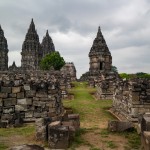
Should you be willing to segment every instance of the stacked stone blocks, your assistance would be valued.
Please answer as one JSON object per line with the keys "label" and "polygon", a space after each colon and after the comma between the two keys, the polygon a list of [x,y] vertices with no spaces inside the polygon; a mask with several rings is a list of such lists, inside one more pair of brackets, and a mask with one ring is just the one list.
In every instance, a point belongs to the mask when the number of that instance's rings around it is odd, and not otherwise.
{"label": "stacked stone blocks", "polygon": [[60,87],[59,82],[56,75],[55,76],[50,74],[46,77],[42,76],[38,77],[39,76],[33,76],[30,74],[12,74],[10,75],[1,75],[0,82],[0,116],[1,124],[5,123],[9,125],[14,124],[16,119],[16,114],[19,114],[19,117],[24,121],[34,121],[36,117],[37,118],[44,117],[53,117],[58,116],[63,112],[63,108],[61,100],[61,91]]}

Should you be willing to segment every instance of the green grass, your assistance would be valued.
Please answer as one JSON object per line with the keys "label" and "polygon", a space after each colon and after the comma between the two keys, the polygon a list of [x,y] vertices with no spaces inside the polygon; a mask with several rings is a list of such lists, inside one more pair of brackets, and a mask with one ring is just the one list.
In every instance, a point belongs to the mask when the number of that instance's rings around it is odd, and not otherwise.
{"label": "green grass", "polygon": [[9,147],[8,146],[2,143],[0,143],[0,150],[5,150]]}
{"label": "green grass", "polygon": [[[15,138],[15,136],[20,136],[27,139],[28,137],[29,136],[35,133],[35,126],[32,124],[33,125],[29,124],[31,125],[27,124],[29,125],[25,125],[21,127],[15,128],[11,127],[13,128],[0,128],[0,150],[5,150],[9,148],[11,144],[12,140],[11,142],[9,138],[11,137],[12,139],[13,137]],[[15,141],[15,139],[13,140]]]}
{"label": "green grass", "polygon": [[101,137],[105,138],[109,136],[110,132],[106,129],[102,129],[104,130],[101,130],[99,134],[101,135]]}
{"label": "green grass", "polygon": [[117,148],[117,145],[112,141],[107,141],[107,147],[113,149]]}
{"label": "green grass", "polygon": [[[106,129],[100,129],[98,125],[102,124],[104,121],[105,123],[109,120],[116,120],[116,118],[111,114],[107,111],[112,105],[112,100],[97,100],[90,94],[96,92],[96,89],[88,87],[86,82],[80,82],[82,83],[74,82],[76,83],[72,83],[76,86],[69,91],[69,92],[74,94],[74,99],[72,100],[64,100],[63,103],[65,107],[70,107],[72,108],[74,113],[79,113],[80,116],[81,128],[84,128],[84,132],[81,132],[81,130],[79,135],[75,138],[75,142],[74,145],[83,145],[81,144],[88,145],[91,149],[92,150],[97,150],[97,148],[93,145],[92,145],[83,139],[82,136],[84,134],[87,132],[93,132],[96,134],[100,134],[101,139],[102,138],[105,138],[106,144],[106,149],[109,148],[114,149],[117,147],[116,143],[112,140],[109,139],[109,135],[115,135],[115,134],[125,138],[128,140],[128,145],[125,146],[130,148],[128,149],[138,149],[140,146],[140,139],[139,135],[135,132],[130,132],[116,133],[110,132]],[[107,142],[106,140],[107,139],[108,139]],[[88,123],[88,127],[87,125]],[[85,129],[86,127],[86,131]]]}
{"label": "green grass", "polygon": [[35,126],[33,125],[24,125],[24,126],[17,128],[0,128],[0,136],[5,137],[7,137],[15,135],[19,135],[26,136],[30,135],[35,132]]}
{"label": "green grass", "polygon": [[[74,100],[64,101],[64,106],[67,107],[71,107],[73,109],[74,113],[79,113],[80,115],[80,120],[81,122],[88,121],[93,121],[97,119],[103,121],[103,119],[115,119],[110,113],[106,111],[106,110],[112,106],[112,101],[110,100],[95,100],[93,96],[89,93],[92,93],[96,91],[97,90],[89,87],[88,87],[86,82],[82,82],[84,83],[74,83],[75,85],[75,87],[69,91],[72,93],[74,93]],[[102,117],[103,116],[105,117]]]}

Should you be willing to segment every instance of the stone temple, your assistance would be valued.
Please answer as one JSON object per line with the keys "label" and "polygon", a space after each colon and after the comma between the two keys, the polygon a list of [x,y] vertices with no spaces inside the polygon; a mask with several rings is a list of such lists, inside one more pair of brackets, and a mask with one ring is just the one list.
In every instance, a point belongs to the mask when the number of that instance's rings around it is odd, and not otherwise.
{"label": "stone temple", "polygon": [[[4,33],[0,25],[0,29],[0,67],[0,71],[35,71],[40,70],[40,62],[43,57],[44,57],[48,54],[55,51],[55,47],[53,41],[48,32],[48,30],[47,29],[46,34],[43,38],[41,43],[40,43],[38,34],[37,33],[33,19],[32,19],[25,37],[25,39],[22,45],[21,58],[21,67],[17,67],[15,63],[15,61],[8,69],[8,48],[7,41],[4,35]],[[62,70],[62,73],[66,73],[70,75],[72,81],[76,80],[76,71],[75,67],[73,63],[66,63],[66,64]],[[68,68],[69,66],[69,70]]]}
{"label": "stone temple", "polygon": [[48,30],[46,34],[46,35],[43,39],[42,44],[40,44],[39,39],[39,37],[35,28],[35,23],[34,25],[33,18],[32,20],[27,33],[25,39],[24,43],[23,41],[21,56],[22,54],[21,66],[23,70],[39,70],[39,63],[42,58],[47,54],[50,53],[55,50],[53,42],[48,33]]}
{"label": "stone temple", "polygon": [[90,67],[89,69],[90,73],[95,74],[102,72],[109,72],[111,71],[112,63],[112,57],[105,40],[102,34],[100,27],[99,26],[96,38],[94,40],[93,44],[89,53],[90,63]]}
{"label": "stone temple", "polygon": [[0,71],[3,71],[8,70],[8,48],[7,41],[4,35],[4,33],[0,25]]}
{"label": "stone temple", "polygon": [[40,43],[38,34],[37,33],[33,19],[32,19],[28,30],[23,43],[22,48],[21,57],[22,55],[21,62],[21,67],[17,67],[14,61],[12,65],[8,69],[8,49],[7,40],[4,35],[4,33],[0,25],[0,29],[0,67],[0,71],[4,71],[11,70],[9,71],[28,70],[39,70],[39,63],[42,58],[46,55],[54,51],[55,51],[55,47],[51,38],[49,35],[48,31],[47,29],[46,36],[43,37],[42,43]]}
{"label": "stone temple", "polygon": [[89,65],[89,71],[81,75],[80,80],[85,81],[94,80],[98,78],[101,74],[110,73],[112,68],[112,57],[108,47],[101,31],[100,26],[98,29],[97,35],[93,42],[93,44],[90,50],[89,55],[90,62]]}

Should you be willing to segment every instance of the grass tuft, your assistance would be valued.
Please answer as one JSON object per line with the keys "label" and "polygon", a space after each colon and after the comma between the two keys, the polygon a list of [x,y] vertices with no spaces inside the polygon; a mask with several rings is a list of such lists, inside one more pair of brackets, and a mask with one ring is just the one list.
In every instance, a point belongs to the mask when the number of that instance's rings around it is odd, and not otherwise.
{"label": "grass tuft", "polygon": [[117,145],[112,141],[107,141],[107,147],[113,149],[117,148]]}

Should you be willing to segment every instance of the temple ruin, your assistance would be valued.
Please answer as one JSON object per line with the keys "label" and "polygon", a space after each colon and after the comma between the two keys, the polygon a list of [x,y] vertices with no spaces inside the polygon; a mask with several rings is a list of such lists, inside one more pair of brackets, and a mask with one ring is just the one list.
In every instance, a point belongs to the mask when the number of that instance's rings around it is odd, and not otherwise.
{"label": "temple ruin", "polygon": [[4,35],[4,31],[2,29],[0,24],[0,71],[3,71],[8,70],[8,48],[7,41]]}

